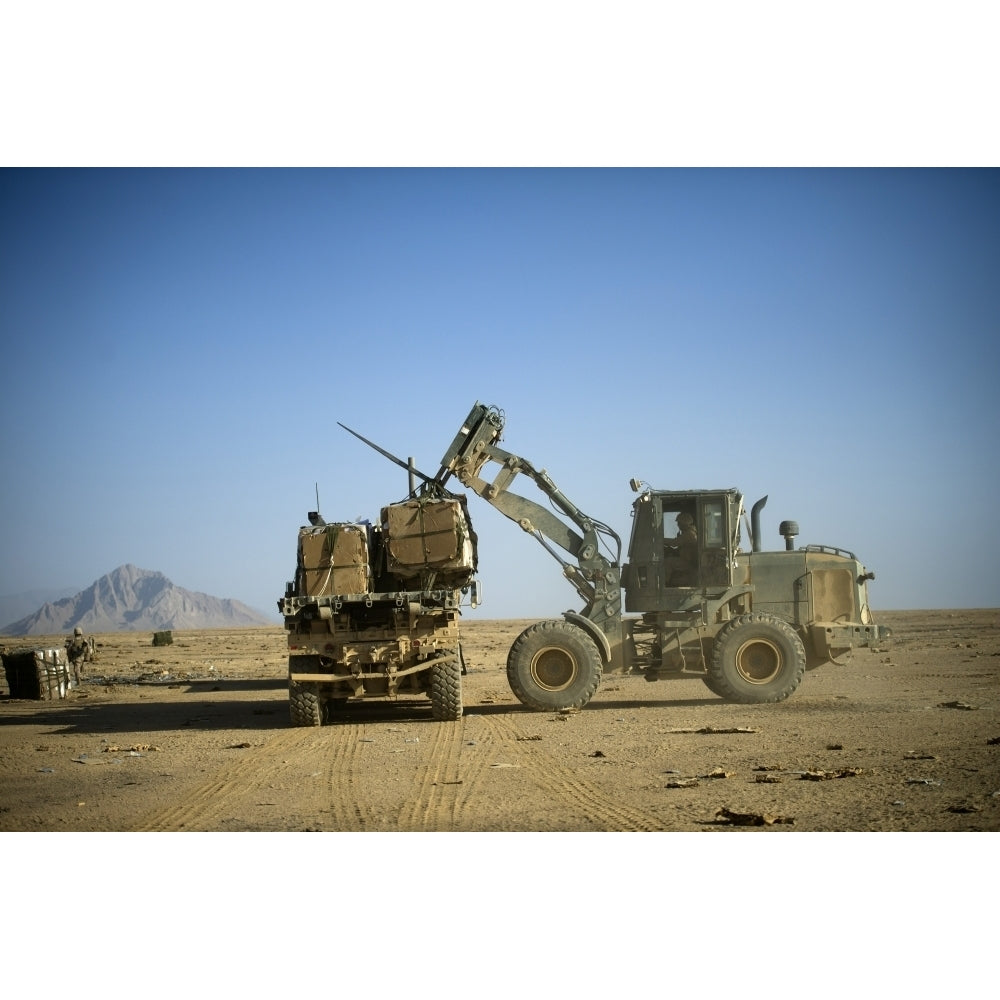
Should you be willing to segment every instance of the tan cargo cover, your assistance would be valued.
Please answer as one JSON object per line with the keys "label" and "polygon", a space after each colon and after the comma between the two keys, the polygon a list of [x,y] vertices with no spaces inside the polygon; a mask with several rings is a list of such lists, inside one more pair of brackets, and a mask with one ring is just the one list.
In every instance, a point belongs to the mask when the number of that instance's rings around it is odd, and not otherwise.
{"label": "tan cargo cover", "polygon": [[477,566],[474,539],[462,502],[450,499],[434,500],[418,499],[388,506],[382,509],[382,521],[387,551],[387,563],[389,571],[404,578],[417,576],[426,571],[464,575],[473,572]]}
{"label": "tan cargo cover", "polygon": [[315,527],[302,527],[299,534],[299,579],[298,590],[300,595],[313,597],[334,594],[361,594],[370,590],[370,576],[367,531],[364,525],[338,523]]}
{"label": "tan cargo cover", "polygon": [[69,690],[75,686],[70,670],[65,650],[56,648],[31,650],[15,649],[3,653],[2,658],[10,694],[14,698],[53,700],[65,698]]}

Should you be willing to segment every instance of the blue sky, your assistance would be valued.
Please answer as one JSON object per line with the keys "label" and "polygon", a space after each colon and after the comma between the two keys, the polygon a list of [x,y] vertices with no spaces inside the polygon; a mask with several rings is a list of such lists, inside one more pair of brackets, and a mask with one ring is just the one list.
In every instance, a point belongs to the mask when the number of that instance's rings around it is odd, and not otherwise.
{"label": "blue sky", "polygon": [[[0,301],[4,515],[0,522],[0,593],[91,582],[124,562],[163,572],[178,585],[273,611],[294,565],[296,532],[318,491],[327,520],[367,518],[406,494],[406,474],[336,426],[339,420],[430,473],[477,399],[506,411],[505,446],[544,468],[579,507],[629,536],[632,475],[660,488],[739,487],[751,502],[768,493],[763,523],[768,545],[780,549],[779,520],[798,520],[800,540],[853,549],[877,576],[870,588],[875,609],[1000,606],[1000,584],[992,565],[1000,314],[1000,175],[996,170],[930,169],[248,169],[0,170]],[[471,497],[485,601],[474,617],[549,617],[577,605],[576,596],[542,548],[480,499]]]}

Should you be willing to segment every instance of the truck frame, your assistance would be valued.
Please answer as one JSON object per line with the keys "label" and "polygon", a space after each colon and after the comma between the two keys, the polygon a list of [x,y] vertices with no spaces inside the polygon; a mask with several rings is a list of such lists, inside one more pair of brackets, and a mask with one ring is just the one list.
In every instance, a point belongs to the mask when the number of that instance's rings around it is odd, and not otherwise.
{"label": "truck frame", "polygon": [[382,523],[327,524],[316,511],[309,514],[310,525],[300,528],[296,573],[278,604],[288,635],[289,715],[293,726],[318,726],[330,721],[349,699],[395,698],[427,694],[435,721],[455,721],[462,717],[462,676],[465,672],[459,625],[463,597],[471,592],[473,607],[478,600],[475,538],[464,499],[431,484],[412,490],[407,500],[382,509]]}

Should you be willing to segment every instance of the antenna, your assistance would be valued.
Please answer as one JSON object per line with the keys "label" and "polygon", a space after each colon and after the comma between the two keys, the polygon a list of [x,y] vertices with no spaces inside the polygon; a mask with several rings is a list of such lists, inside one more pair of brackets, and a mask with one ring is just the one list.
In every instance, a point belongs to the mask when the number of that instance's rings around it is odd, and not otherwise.
{"label": "antenna", "polygon": [[[433,478],[416,469],[411,459],[409,463],[405,462],[355,431],[338,421],[338,425],[402,468],[409,471],[412,484],[412,476],[415,475],[426,483],[431,489],[443,490],[441,474]],[[449,493],[445,489],[443,493]],[[411,485],[411,493],[413,492]]]}
{"label": "antenna", "polygon": [[315,527],[325,526],[325,522],[319,512],[319,498],[318,483],[315,484],[316,498],[316,510],[307,512],[307,516],[309,523]]}

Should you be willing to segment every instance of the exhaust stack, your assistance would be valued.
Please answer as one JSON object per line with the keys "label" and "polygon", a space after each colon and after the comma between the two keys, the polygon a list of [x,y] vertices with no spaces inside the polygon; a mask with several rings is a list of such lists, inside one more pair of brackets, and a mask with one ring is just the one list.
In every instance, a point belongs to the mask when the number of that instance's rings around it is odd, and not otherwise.
{"label": "exhaust stack", "polygon": [[757,552],[761,551],[761,547],[762,537],[760,525],[760,512],[765,505],[768,499],[766,494],[754,504],[751,510],[751,515],[752,551]]}

